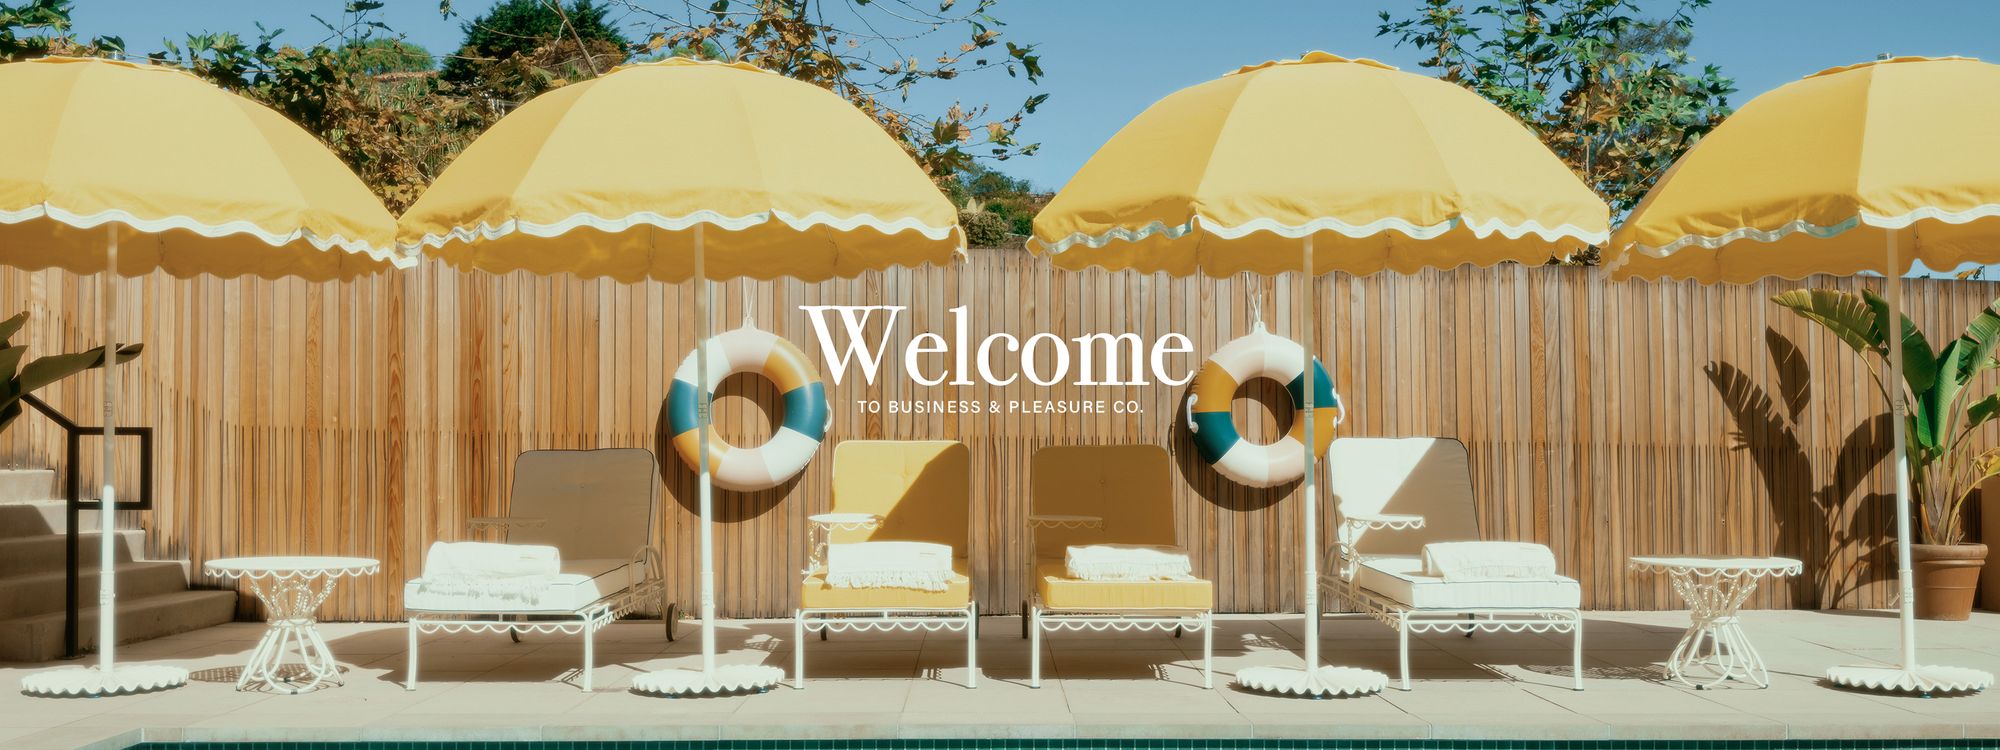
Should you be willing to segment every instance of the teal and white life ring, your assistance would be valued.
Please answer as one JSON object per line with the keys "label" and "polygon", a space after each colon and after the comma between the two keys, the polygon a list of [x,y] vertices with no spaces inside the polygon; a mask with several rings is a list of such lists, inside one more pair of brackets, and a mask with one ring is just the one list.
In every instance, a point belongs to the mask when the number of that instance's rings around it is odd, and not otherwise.
{"label": "teal and white life ring", "polygon": [[[1196,379],[1188,407],[1188,423],[1199,456],[1219,473],[1241,484],[1264,489],[1300,479],[1304,469],[1303,433],[1307,420],[1304,410],[1304,350],[1297,342],[1269,333],[1260,321],[1249,334],[1228,342],[1205,362]],[[1240,384],[1259,377],[1273,379],[1286,386],[1295,415],[1288,435],[1272,443],[1259,445],[1244,438],[1234,424],[1231,412],[1234,395]],[[1321,363],[1314,358],[1314,407],[1311,418],[1315,420],[1313,456],[1323,455],[1332,441],[1334,429],[1344,418],[1342,403]]]}
{"label": "teal and white life ring", "polygon": [[[753,447],[735,447],[720,438],[712,426],[706,431],[712,480],[716,486],[738,491],[756,491],[778,486],[801,472],[817,452],[831,422],[824,387],[816,368],[801,350],[783,338],[747,325],[709,339],[709,386],[712,390],[734,373],[755,372],[772,382],[782,394],[785,411],[782,425],[766,443]],[[676,451],[690,467],[699,467],[699,436],[696,430],[698,352],[690,352],[676,371],[668,396],[668,421]]]}

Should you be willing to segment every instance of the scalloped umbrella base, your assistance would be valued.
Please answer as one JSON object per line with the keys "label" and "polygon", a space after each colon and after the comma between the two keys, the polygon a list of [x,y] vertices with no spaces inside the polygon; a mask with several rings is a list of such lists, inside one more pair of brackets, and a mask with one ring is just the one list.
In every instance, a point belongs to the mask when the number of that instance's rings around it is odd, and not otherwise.
{"label": "scalloped umbrella base", "polygon": [[712,675],[693,669],[675,669],[650,672],[634,678],[631,689],[637,693],[674,697],[718,696],[767,691],[784,679],[784,672],[780,668],[762,665],[719,665]]}
{"label": "scalloped umbrella base", "polygon": [[1966,693],[1982,691],[1990,687],[1994,679],[1992,674],[1981,670],[1951,666],[1919,665],[1909,667],[1848,665],[1829,668],[1827,678],[1840,687],[1881,692],[1929,694],[1942,693]]}
{"label": "scalloped umbrella base", "polygon": [[184,686],[189,678],[189,672],[184,668],[162,665],[131,664],[118,666],[108,672],[92,667],[61,668],[34,673],[22,678],[22,691],[32,695],[56,697],[108,696],[159,691]]}
{"label": "scalloped umbrella base", "polygon": [[1312,674],[1301,668],[1260,666],[1244,668],[1237,673],[1236,684],[1246,690],[1282,696],[1316,698],[1373,694],[1386,688],[1388,679],[1386,674],[1372,670],[1350,667],[1322,666]]}

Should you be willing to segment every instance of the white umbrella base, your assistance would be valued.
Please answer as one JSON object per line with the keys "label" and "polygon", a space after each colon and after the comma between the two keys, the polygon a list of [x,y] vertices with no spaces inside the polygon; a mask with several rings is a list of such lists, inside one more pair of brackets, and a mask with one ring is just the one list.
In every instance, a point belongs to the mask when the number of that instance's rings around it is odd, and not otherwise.
{"label": "white umbrella base", "polygon": [[1841,666],[1830,668],[1827,673],[1828,679],[1840,687],[1883,692],[1931,694],[1936,693],[1960,693],[1981,691],[1991,687],[1994,678],[1992,674],[1976,669],[1931,665],[1917,665],[1908,667],[1884,666]]}
{"label": "white umbrella base", "polygon": [[1371,670],[1349,667],[1321,666],[1312,674],[1301,668],[1258,666],[1238,670],[1236,684],[1245,689],[1257,692],[1286,696],[1314,698],[1371,694],[1385,689],[1388,681],[1387,674]]}
{"label": "white umbrella base", "polygon": [[640,675],[632,681],[632,690],[639,693],[674,697],[714,696],[766,691],[784,680],[784,671],[776,667],[760,665],[720,665],[710,675],[696,669],[679,669],[655,671]]}
{"label": "white umbrella base", "polygon": [[163,665],[133,664],[117,666],[108,673],[95,667],[77,667],[48,670],[28,675],[21,680],[23,692],[33,695],[51,697],[107,696],[157,691],[181,687],[188,681],[189,673],[183,668]]}

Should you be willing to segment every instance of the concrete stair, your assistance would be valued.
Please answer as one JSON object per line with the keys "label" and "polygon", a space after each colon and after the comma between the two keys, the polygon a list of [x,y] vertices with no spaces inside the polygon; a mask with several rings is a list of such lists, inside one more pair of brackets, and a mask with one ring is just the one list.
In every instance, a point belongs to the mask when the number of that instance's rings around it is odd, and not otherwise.
{"label": "concrete stair", "polygon": [[[0,662],[40,662],[63,656],[66,523],[64,502],[50,499],[56,485],[53,472],[42,470],[0,470]],[[131,528],[131,519],[122,518],[113,543],[117,569],[117,608],[119,643],[130,643],[215,625],[233,620],[237,596],[234,591],[190,589],[188,565],[183,561],[145,560],[145,533]],[[81,598],[79,637],[83,651],[95,650],[99,610],[95,605],[99,578],[98,559],[104,538],[98,531],[99,517],[93,510],[79,513],[79,587]]]}

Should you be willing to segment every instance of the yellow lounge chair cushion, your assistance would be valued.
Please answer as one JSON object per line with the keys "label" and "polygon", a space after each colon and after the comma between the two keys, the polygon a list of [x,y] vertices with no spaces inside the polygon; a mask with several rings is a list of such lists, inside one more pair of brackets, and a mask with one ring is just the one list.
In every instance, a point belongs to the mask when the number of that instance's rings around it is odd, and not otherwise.
{"label": "yellow lounge chair cushion", "polygon": [[1069,577],[1065,561],[1045,558],[1037,562],[1037,588],[1044,608],[1051,610],[1081,610],[1096,611],[1162,609],[1208,610],[1213,608],[1213,583],[1207,580],[1175,581],[1137,581],[1121,582],[1087,581]]}
{"label": "yellow lounge chair cushion", "polygon": [[954,575],[950,580],[946,590],[936,592],[905,588],[845,588],[829,586],[825,581],[823,569],[803,580],[800,600],[802,608],[858,610],[877,609],[961,609],[972,602],[969,573],[970,567],[968,558],[958,557],[953,560]]}

